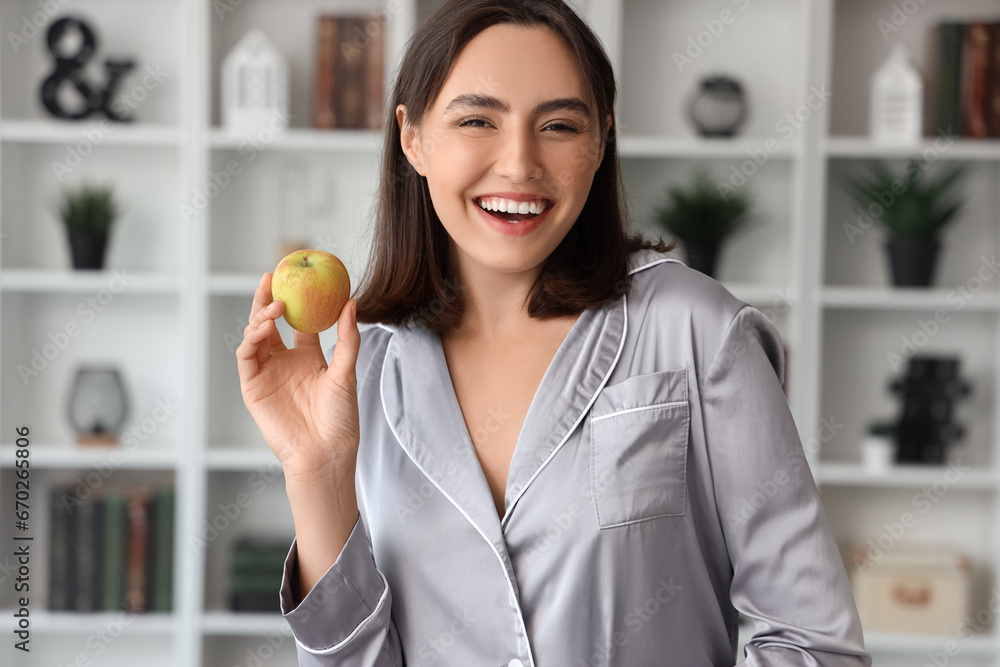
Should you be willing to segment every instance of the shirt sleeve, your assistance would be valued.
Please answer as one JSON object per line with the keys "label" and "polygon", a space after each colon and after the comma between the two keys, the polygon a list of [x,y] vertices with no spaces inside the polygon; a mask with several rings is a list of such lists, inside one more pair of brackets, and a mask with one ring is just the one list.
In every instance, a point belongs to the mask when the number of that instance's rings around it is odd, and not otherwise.
{"label": "shirt sleeve", "polygon": [[299,590],[297,538],[293,540],[285,560],[280,591],[280,610],[294,634],[299,667],[405,667],[397,630],[390,616],[392,597],[387,580],[376,567],[362,519],[360,515],[346,543],[336,560],[299,603],[295,592]]}
{"label": "shirt sleeve", "polygon": [[737,312],[704,379],[701,395],[708,454],[720,521],[733,570],[730,597],[735,608],[752,618],[756,630],[746,645],[741,667],[775,667],[793,665],[816,667],[871,667],[871,656],[865,651],[861,624],[849,580],[813,478],[783,389],[784,354],[779,333],[771,322],[754,307],[746,305]]}

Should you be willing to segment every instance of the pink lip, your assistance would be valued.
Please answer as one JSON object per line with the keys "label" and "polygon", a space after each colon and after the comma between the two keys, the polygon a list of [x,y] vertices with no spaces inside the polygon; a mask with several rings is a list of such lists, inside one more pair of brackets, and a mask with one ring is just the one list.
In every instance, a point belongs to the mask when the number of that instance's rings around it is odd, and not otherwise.
{"label": "pink lip", "polygon": [[[492,228],[499,232],[509,236],[523,236],[528,234],[538,228],[547,217],[554,204],[548,205],[543,212],[533,218],[526,219],[515,223],[511,223],[495,217],[485,210],[481,208],[474,199],[472,204],[484,221]],[[513,199],[507,195],[487,195],[490,196],[504,196]]]}

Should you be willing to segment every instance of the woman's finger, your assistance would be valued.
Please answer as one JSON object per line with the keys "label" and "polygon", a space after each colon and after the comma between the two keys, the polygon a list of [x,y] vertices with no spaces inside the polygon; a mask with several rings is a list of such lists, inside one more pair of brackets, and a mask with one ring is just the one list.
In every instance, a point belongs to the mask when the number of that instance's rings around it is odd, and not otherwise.
{"label": "woman's finger", "polygon": [[262,364],[266,362],[270,354],[271,345],[268,338],[277,327],[269,320],[264,320],[263,324],[253,328],[248,326],[244,333],[243,340],[236,350],[237,363],[238,371],[241,383],[245,383],[254,377],[259,371]]}

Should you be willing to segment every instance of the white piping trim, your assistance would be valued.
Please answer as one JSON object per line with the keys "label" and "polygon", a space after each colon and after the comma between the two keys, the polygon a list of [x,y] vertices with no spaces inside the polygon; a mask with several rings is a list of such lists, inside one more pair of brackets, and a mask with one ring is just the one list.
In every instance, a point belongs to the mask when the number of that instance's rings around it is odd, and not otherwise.
{"label": "white piping trim", "polygon": [[[413,458],[405,447],[402,447],[402,442],[394,429],[385,405],[385,395],[383,390],[384,382],[385,361],[380,377],[380,395],[384,414],[389,427],[397,441],[417,468],[421,471],[456,508],[479,533],[490,547],[496,556],[500,564],[516,607],[521,626],[524,630],[524,640],[527,648],[530,665],[534,667],[535,663],[531,650],[527,629],[517,596],[514,593],[514,588],[508,569],[495,545],[465,511],[438,483],[433,476],[429,475]],[[386,347],[386,358],[388,355],[388,351],[391,341]]]}
{"label": "white piping trim", "polygon": [[[315,649],[307,646],[299,640],[297,636],[293,633],[296,643],[309,653],[317,655],[328,655],[340,650],[359,634],[362,628],[366,625],[373,619],[377,620],[382,627],[386,629],[386,641],[388,641],[390,636],[389,628],[377,617],[378,610],[383,607],[389,593],[389,586],[387,581],[382,573],[376,569],[384,584],[384,590],[374,610],[363,620],[358,624],[353,632],[340,642],[326,649]],[[394,659],[392,664],[396,664]]]}
{"label": "white piping trim", "polygon": [[627,273],[630,275],[637,272],[656,265],[667,262],[684,263],[679,260],[675,258],[662,258],[639,267],[634,268]]}
{"label": "white piping trim", "polygon": [[528,479],[515,497],[511,504],[510,509],[506,514],[502,522],[502,527],[505,528],[519,499],[537,476],[558,452],[578,426],[588,412],[607,382],[617,363],[623,349],[628,330],[627,295],[622,295],[624,324],[621,338],[615,358],[605,377],[576,421],[563,438],[546,459],[536,470],[532,476]]}
{"label": "white piping trim", "polygon": [[[579,417],[560,442],[519,491],[512,502],[510,508],[501,522],[501,526],[504,530],[518,501],[534,479],[559,451],[587,413],[606,384],[618,361],[622,352],[627,335],[628,327],[627,294],[622,294],[624,323],[622,335],[616,355],[610,369]],[[682,263],[674,258],[662,258],[628,271],[629,275],[650,267],[667,262]]]}
{"label": "white piping trim", "polygon": [[685,406],[689,403],[686,401],[675,401],[673,402],[663,403],[626,409],[604,415],[592,417],[590,421],[595,422],[612,417],[635,412],[660,408]]}

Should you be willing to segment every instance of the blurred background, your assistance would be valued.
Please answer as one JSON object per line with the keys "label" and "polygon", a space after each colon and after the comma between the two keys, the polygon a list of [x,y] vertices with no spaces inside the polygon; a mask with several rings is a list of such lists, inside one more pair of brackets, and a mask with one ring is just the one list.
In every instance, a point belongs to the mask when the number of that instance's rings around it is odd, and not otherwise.
{"label": "blurred background", "polygon": [[[234,358],[260,276],[296,247],[320,248],[339,256],[357,281],[367,256],[386,94],[409,35],[441,3],[424,0],[3,0],[0,7],[0,500],[2,665],[295,665],[294,641],[276,606],[282,564],[293,534],[281,470],[242,403]],[[786,393],[855,592],[868,646],[878,665],[1000,665],[998,566],[1000,307],[997,255],[1000,233],[1000,2],[990,0],[574,0],[570,3],[599,33],[618,73],[617,139],[633,220],[647,234],[682,240],[676,257],[714,277],[776,324],[787,347]],[[777,473],[744,508],[749,516],[788,480]],[[15,551],[30,548],[29,593]],[[337,339],[332,329],[320,335],[325,350]],[[28,626],[30,654],[16,647]]]}

